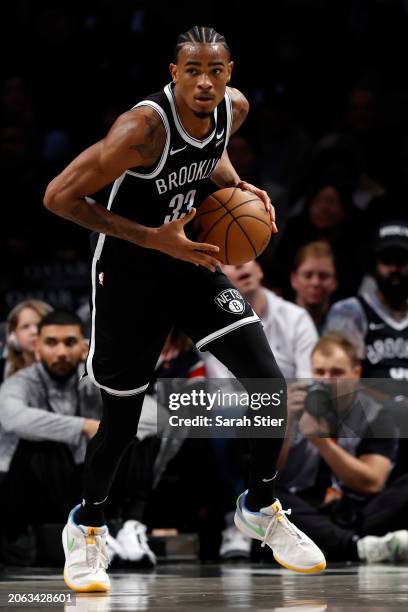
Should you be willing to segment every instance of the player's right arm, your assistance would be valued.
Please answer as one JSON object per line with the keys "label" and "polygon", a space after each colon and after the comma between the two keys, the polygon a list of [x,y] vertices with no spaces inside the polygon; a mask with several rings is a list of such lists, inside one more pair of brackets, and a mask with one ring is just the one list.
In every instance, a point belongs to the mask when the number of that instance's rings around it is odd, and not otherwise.
{"label": "player's right arm", "polygon": [[184,232],[184,225],[194,217],[194,209],[182,219],[154,228],[144,226],[107,210],[104,206],[93,201],[88,196],[97,192],[123,174],[129,167],[151,167],[160,156],[165,143],[165,130],[159,115],[150,107],[139,107],[120,116],[105,138],[84,151],[76,158],[48,185],[44,199],[45,206],[54,213],[76,223],[82,227],[128,241],[139,246],[158,250],[177,259],[188,261],[214,270],[219,263],[212,255],[219,250],[215,245],[196,243],[187,239]]}

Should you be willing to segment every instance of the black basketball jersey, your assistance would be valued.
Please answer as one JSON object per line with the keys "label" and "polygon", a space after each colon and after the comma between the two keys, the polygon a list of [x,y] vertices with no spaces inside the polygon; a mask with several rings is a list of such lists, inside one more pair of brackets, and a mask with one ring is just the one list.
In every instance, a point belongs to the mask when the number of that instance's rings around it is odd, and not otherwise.
{"label": "black basketball jersey", "polygon": [[[187,133],[182,124],[178,113],[173,89],[174,85],[170,83],[161,91],[148,96],[134,107],[149,106],[159,114],[166,131],[166,140],[161,156],[153,167],[145,168],[141,167],[128,169],[114,182],[109,198],[108,209],[128,219],[149,227],[157,227],[165,223],[184,217],[192,207],[198,207],[203,198],[201,188],[213,171],[228,143],[232,122],[232,103],[228,92],[212,114],[212,131],[204,140],[198,140]],[[104,259],[110,255],[125,257],[130,265],[133,257],[139,257],[143,250],[145,256],[147,250],[125,241],[100,234],[95,254],[99,258],[103,252]]]}
{"label": "black basketball jersey", "polygon": [[371,300],[368,295],[364,297],[359,295],[358,299],[364,311],[367,321],[367,332],[365,338],[365,359],[363,363],[363,377],[372,378],[389,378],[400,381],[408,381],[408,315],[402,321],[396,321],[389,316],[386,311],[382,309],[380,304]]}

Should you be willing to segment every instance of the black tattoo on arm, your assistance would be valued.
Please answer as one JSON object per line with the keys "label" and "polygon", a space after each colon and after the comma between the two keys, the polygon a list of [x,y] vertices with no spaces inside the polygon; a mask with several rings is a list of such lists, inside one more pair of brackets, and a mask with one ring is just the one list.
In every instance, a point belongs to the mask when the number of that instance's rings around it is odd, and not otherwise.
{"label": "black tattoo on arm", "polygon": [[156,116],[143,115],[144,125],[144,142],[131,145],[131,149],[137,151],[144,161],[149,165],[153,164],[157,159],[161,153],[165,142],[165,132],[163,124],[159,116],[155,113]]}
{"label": "black tattoo on arm", "polygon": [[131,242],[140,246],[145,246],[149,229],[148,227],[138,224],[109,211],[102,205],[94,201],[91,198],[86,197],[78,199],[68,214],[63,216],[68,219],[87,229],[113,236]]}

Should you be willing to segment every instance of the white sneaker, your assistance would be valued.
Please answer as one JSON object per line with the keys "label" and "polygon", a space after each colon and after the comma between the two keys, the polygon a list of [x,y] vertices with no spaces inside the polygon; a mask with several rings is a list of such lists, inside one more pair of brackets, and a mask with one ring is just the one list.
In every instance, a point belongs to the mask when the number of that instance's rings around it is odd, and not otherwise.
{"label": "white sneaker", "polygon": [[142,565],[155,566],[157,562],[156,556],[150,548],[148,544],[146,533],[146,526],[138,521],[134,520],[128,520],[123,525],[116,537],[117,542],[120,544],[125,559],[130,562]]}
{"label": "white sneaker", "polygon": [[238,497],[234,520],[237,527],[244,535],[262,541],[262,546],[268,545],[272,550],[275,560],[284,567],[300,573],[316,573],[325,569],[326,563],[324,555],[314,542],[287,519],[286,515],[290,514],[291,510],[283,510],[278,499],[269,507],[261,508],[259,512],[251,512],[245,508],[244,503],[247,491]]}
{"label": "white sneaker", "polygon": [[80,508],[80,504],[71,511],[62,534],[62,541],[65,555],[64,580],[68,587],[77,592],[109,591],[110,585],[110,580],[105,570],[108,566],[108,557],[106,549],[106,539],[108,531],[108,527],[89,527],[76,524],[74,518],[75,512]]}
{"label": "white sneaker", "polygon": [[222,535],[222,541],[219,552],[221,558],[227,560],[227,559],[242,558],[248,559],[250,557],[251,547],[251,538],[247,537],[237,529],[235,525],[232,525],[223,530]]}
{"label": "white sneaker", "polygon": [[386,561],[395,562],[408,562],[408,530],[398,530],[400,531],[390,532],[385,535],[380,537],[376,536],[365,536],[357,541],[357,545],[359,557],[369,563],[374,563]]}

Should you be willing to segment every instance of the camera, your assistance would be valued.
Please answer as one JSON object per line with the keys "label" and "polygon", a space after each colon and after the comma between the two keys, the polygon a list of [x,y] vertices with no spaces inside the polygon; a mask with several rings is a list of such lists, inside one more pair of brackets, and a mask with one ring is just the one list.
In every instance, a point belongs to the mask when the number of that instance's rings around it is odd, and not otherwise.
{"label": "camera", "polygon": [[338,415],[334,401],[333,401],[331,389],[328,385],[322,382],[318,381],[314,382],[308,387],[304,405],[305,411],[318,420],[324,418],[327,422],[329,426],[329,432],[332,433],[337,430],[339,421]]}

